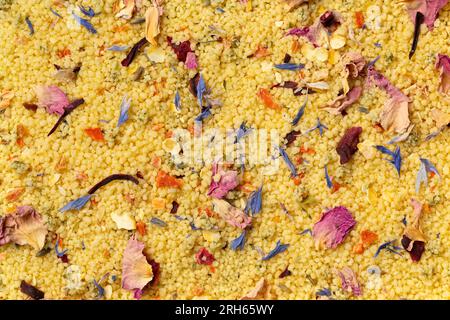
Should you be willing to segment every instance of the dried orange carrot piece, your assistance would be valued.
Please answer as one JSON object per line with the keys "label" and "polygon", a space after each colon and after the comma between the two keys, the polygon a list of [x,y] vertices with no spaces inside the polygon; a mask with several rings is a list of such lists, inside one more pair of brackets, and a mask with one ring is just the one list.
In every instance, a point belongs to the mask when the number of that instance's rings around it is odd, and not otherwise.
{"label": "dried orange carrot piece", "polygon": [[141,221],[138,221],[136,224],[136,228],[138,232],[141,236],[144,236],[146,233],[146,226],[145,222]]}
{"label": "dried orange carrot piece", "polygon": [[269,91],[269,90],[263,88],[259,90],[258,95],[263,102],[266,107],[276,110],[280,110],[281,109],[279,105],[275,102],[274,101],[272,96]]}
{"label": "dried orange carrot piece", "polygon": [[356,244],[353,248],[353,252],[357,254],[361,254],[363,253],[365,249],[363,243],[360,243]]}
{"label": "dried orange carrot piece", "polygon": [[20,188],[16,188],[16,189],[10,192],[6,195],[5,200],[8,202],[13,202],[17,200],[25,191],[25,188],[21,187]]}
{"label": "dried orange carrot piece", "polygon": [[165,171],[159,170],[156,179],[156,183],[157,187],[162,187],[162,188],[166,187],[173,188],[179,188],[183,185],[182,181],[176,178],[171,176],[167,173]]}
{"label": "dried orange carrot piece", "polygon": [[314,155],[316,153],[314,149],[310,148],[307,148],[303,146],[300,147],[300,152],[302,153],[311,154],[309,155]]}
{"label": "dried orange carrot piece", "polygon": [[355,23],[358,28],[362,28],[364,24],[365,20],[364,22],[364,16],[362,12],[361,11],[357,11],[356,13],[355,11]]}
{"label": "dried orange carrot piece", "polygon": [[104,137],[103,133],[100,128],[89,128],[85,129],[86,134],[92,138],[93,140],[98,141],[104,141]]}
{"label": "dried orange carrot piece", "polygon": [[23,147],[25,146],[24,139],[26,137],[30,134],[29,133],[27,129],[24,125],[18,123],[16,131],[17,133],[17,138],[16,142],[18,146],[22,148]]}
{"label": "dried orange carrot piece", "polygon": [[214,211],[210,210],[212,209],[206,208],[205,209],[206,215],[209,217],[213,217],[214,215]]}

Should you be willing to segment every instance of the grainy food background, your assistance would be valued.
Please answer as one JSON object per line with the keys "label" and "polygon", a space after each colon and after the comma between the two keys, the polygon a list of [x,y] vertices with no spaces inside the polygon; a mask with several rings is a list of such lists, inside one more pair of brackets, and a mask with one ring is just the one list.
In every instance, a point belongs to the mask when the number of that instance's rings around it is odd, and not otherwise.
{"label": "grainy food background", "polygon": [[[0,113],[0,211],[5,215],[19,205],[31,205],[42,215],[48,226],[51,252],[38,258],[32,246],[0,245],[0,299],[25,299],[19,288],[22,279],[42,290],[48,299],[95,299],[99,292],[92,280],[98,281],[105,275],[101,286],[108,287],[107,299],[133,299],[133,293],[121,288],[122,256],[127,243],[134,231],[118,229],[110,214],[126,212],[146,223],[147,233],[138,236],[161,269],[159,283],[144,292],[143,299],[240,299],[263,277],[268,287],[264,297],[274,299],[315,299],[317,290],[329,288],[337,299],[356,298],[341,288],[341,280],[333,270],[348,266],[356,273],[363,289],[362,299],[450,299],[450,213],[448,200],[450,196],[450,138],[448,129],[430,141],[423,140],[435,128],[429,110],[436,108],[449,113],[450,99],[438,92],[439,73],[435,68],[436,53],[450,55],[450,9],[448,5],[442,10],[432,32],[422,28],[419,46],[412,60],[408,57],[414,26],[401,2],[376,0],[316,0],[289,12],[281,1],[253,0],[251,11],[237,1],[170,0],[165,1],[158,42],[165,55],[165,62],[153,63],[140,53],[128,69],[119,65],[125,53],[105,50],[113,44],[131,46],[144,36],[143,25],[133,25],[112,15],[113,0],[81,2],[98,13],[90,20],[99,33],[93,35],[83,28],[71,28],[66,8],[51,0],[36,1],[16,0],[8,9],[0,10],[0,91],[7,90],[15,93],[11,105]],[[316,151],[303,157],[309,162],[300,185],[293,184],[288,168],[282,163],[276,175],[263,176],[258,166],[246,171],[244,181],[255,188],[263,184],[263,209],[254,219],[244,250],[233,251],[223,246],[242,232],[216,217],[210,218],[201,212],[212,204],[207,192],[211,179],[211,166],[181,169],[174,167],[162,145],[170,130],[192,126],[199,111],[197,102],[188,89],[189,80],[197,73],[180,63],[166,41],[168,35],[176,41],[190,40],[206,83],[223,105],[213,109],[213,116],[204,122],[206,127],[237,128],[244,121],[254,128],[277,129],[282,137],[292,130],[291,121],[305,97],[295,97],[291,90],[275,89],[271,91],[282,110],[266,108],[256,94],[260,88],[267,88],[280,80],[295,80],[298,74],[261,67],[263,63],[280,63],[288,52],[294,61],[306,64],[303,75],[307,82],[319,81],[316,76],[325,74],[331,89],[310,96],[305,114],[297,128],[303,131],[314,126],[318,117],[328,128],[321,137],[317,131],[298,138],[287,151],[293,159],[302,147]],[[374,123],[388,95],[376,88],[366,90],[358,103],[347,110],[346,117],[332,115],[320,108],[334,99],[341,87],[338,61],[310,62],[300,52],[292,53],[293,42],[302,40],[283,36],[290,27],[309,25],[327,9],[342,13],[346,26],[353,26],[355,41],[348,39],[340,54],[356,50],[370,61],[380,55],[375,67],[412,99],[410,118],[415,127],[411,137],[400,144],[403,158],[401,175],[378,153],[370,160],[357,151],[350,163],[341,166],[335,148],[346,129],[355,126],[364,128],[360,140],[383,146],[393,135],[378,132]],[[428,240],[421,262],[413,263],[406,251],[400,256],[384,250],[374,259],[378,245],[401,237],[404,227],[402,218],[412,219],[413,210],[409,200],[414,197],[429,206],[421,221]],[[317,249],[311,235],[299,233],[313,226],[325,209],[341,205],[347,207],[358,223],[337,249]],[[52,136],[46,135],[58,118],[41,108],[34,112],[23,107],[23,103],[35,101],[34,87],[41,85],[59,85],[71,99],[84,98],[86,102],[74,111]],[[80,211],[58,212],[59,208],[82,195],[95,183],[114,173],[136,174],[138,170],[145,176],[139,185],[124,182],[110,184]],[[432,178],[417,196],[414,188],[421,157],[429,159],[439,170],[442,179]],[[367,16],[368,6],[380,7],[380,28],[355,28],[354,13],[361,10]],[[159,170],[184,176],[181,190],[157,188],[154,181]],[[76,81],[67,83],[54,80],[55,64],[70,68],[79,62],[82,66]],[[180,204],[177,214],[193,218],[197,226],[207,229],[217,225],[218,238],[191,229],[188,221],[178,221],[170,212],[173,200]],[[378,240],[361,254],[354,254],[353,247],[360,241],[360,230],[376,232]],[[128,122],[116,129],[119,106],[125,93],[132,99]],[[269,252],[278,240],[289,245],[288,250],[268,261],[263,261],[255,246]],[[229,40],[240,39],[235,46],[210,41],[210,24],[222,29]],[[216,257],[212,267],[196,264],[194,255],[203,246]],[[323,168],[327,163],[329,172],[342,184],[338,191],[331,193],[325,182]],[[53,251],[55,233],[60,237],[69,261],[65,264]],[[83,129],[100,126],[107,142],[93,141]],[[24,125],[29,133],[22,148],[14,142],[18,123]],[[248,58],[260,44],[265,44],[272,55],[259,59]],[[70,272],[79,272],[81,286],[77,289],[67,289]],[[380,285],[373,285],[368,268],[375,265],[381,268]],[[14,202],[6,201],[6,195],[18,188],[24,188],[24,193]],[[29,170],[21,175],[10,164],[18,160],[29,166]],[[182,99],[182,110],[177,113],[172,101],[177,89]],[[143,79],[133,82],[132,75],[140,65],[145,69]],[[306,192],[315,199],[315,203],[304,205],[299,201]],[[153,216],[165,221],[166,228],[148,222]],[[35,32],[31,37],[24,18],[32,20]],[[233,190],[231,197],[246,200],[246,194]],[[287,266],[293,274],[284,278],[278,277]],[[289,218],[279,206],[284,204],[293,218]],[[63,17],[56,22],[50,7]],[[358,106],[367,107],[369,114],[358,112]],[[69,49],[71,53],[63,57],[63,49]]]}

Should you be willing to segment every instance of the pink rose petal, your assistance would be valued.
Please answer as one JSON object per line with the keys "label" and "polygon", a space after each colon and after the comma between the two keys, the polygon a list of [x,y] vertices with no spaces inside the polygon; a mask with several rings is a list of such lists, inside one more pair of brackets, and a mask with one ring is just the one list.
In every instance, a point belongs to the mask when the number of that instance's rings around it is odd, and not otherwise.
{"label": "pink rose petal", "polygon": [[332,209],[324,213],[319,221],[314,225],[312,234],[315,240],[317,246],[323,245],[327,248],[336,248],[339,244],[343,242],[345,238],[352,228],[355,226],[356,222],[353,218],[350,212],[343,206],[339,206]]}
{"label": "pink rose petal", "polygon": [[449,0],[408,0],[406,6],[407,6],[407,10],[409,14],[412,21],[415,22],[417,12],[421,13],[425,16],[424,22],[431,31],[434,27],[434,24],[438,16],[440,10],[447,4]]}
{"label": "pink rose petal", "polygon": [[238,175],[237,171],[225,171],[219,168],[219,166],[216,162],[212,167],[212,178],[208,193],[208,195],[214,198],[220,199],[224,197],[231,190],[238,186]]}
{"label": "pink rose petal", "polygon": [[61,89],[56,86],[37,86],[35,90],[38,99],[38,103],[40,107],[45,107],[47,112],[51,114],[57,114],[62,115],[66,107],[68,107],[70,103],[65,93]]}
{"label": "pink rose petal", "polygon": [[123,254],[122,265],[122,288],[129,290],[135,290],[137,289],[142,290],[153,278],[152,266],[148,263],[146,258],[142,252],[145,246],[144,243],[140,242],[133,237],[128,241],[128,243]]}
{"label": "pink rose petal", "polygon": [[188,52],[186,58],[185,64],[188,69],[193,70],[197,69],[198,65],[197,60],[195,53],[191,52]]}
{"label": "pink rose petal", "polygon": [[446,55],[440,54],[439,53],[437,57],[436,68],[441,71],[440,72],[440,79],[439,92],[446,94],[450,92],[450,57]]}

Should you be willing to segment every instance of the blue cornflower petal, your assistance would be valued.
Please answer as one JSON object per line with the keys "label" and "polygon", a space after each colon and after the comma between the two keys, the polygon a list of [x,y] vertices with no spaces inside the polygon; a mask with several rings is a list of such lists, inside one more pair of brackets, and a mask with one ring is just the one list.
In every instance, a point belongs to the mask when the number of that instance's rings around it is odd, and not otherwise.
{"label": "blue cornflower petal", "polygon": [[96,30],[91,23],[87,20],[80,17],[74,13],[72,11],[72,15],[76,21],[78,23],[84,27],[90,32],[93,34],[96,34],[97,32]]}
{"label": "blue cornflower petal", "polygon": [[117,125],[117,127],[119,127],[128,120],[128,112],[131,105],[131,98],[127,99],[129,98],[125,95],[122,100],[120,107],[120,113]]}
{"label": "blue cornflower petal", "polygon": [[244,122],[242,122],[238,130],[237,130],[235,143],[237,143],[248,134],[250,133],[251,129],[251,128],[246,127],[246,123]]}
{"label": "blue cornflower petal", "polygon": [[50,11],[56,16],[62,19],[62,16],[52,8],[50,8]]}
{"label": "blue cornflower petal", "polygon": [[264,261],[268,260],[272,258],[282,252],[286,251],[289,246],[289,244],[281,244],[280,241],[278,241],[275,248],[271,251],[265,256],[261,259]]}
{"label": "blue cornflower petal", "polygon": [[201,108],[203,104],[203,95],[206,91],[206,85],[203,77],[201,73],[200,75],[198,84],[196,88],[197,94],[198,103]]}
{"label": "blue cornflower petal", "polygon": [[28,16],[27,18],[26,16],[25,20],[30,31],[30,35],[33,35],[35,33],[33,25]]}
{"label": "blue cornflower petal", "polygon": [[178,90],[177,89],[174,100],[174,104],[176,108],[177,111],[181,111],[181,98]]}
{"label": "blue cornflower petal", "polygon": [[294,71],[302,69],[306,66],[303,64],[285,63],[283,64],[277,64],[273,67],[277,68],[275,69],[286,70]]}
{"label": "blue cornflower petal", "polygon": [[292,125],[295,126],[298,124],[302,117],[303,117],[308,100],[308,95],[307,93],[305,100],[305,101],[298,111],[295,117],[292,122]]}
{"label": "blue cornflower petal", "polygon": [[162,227],[166,227],[167,225],[167,223],[160,219],[155,217],[152,217],[150,221],[150,223],[151,223],[158,226]]}
{"label": "blue cornflower petal", "polygon": [[333,184],[330,177],[329,176],[327,166],[325,166],[324,169],[325,175],[327,186],[327,187],[331,189],[333,186]]}
{"label": "blue cornflower petal", "polygon": [[87,195],[77,199],[70,202],[59,210],[61,212],[65,212],[71,210],[81,210],[91,198],[93,195],[94,194],[91,194]]}
{"label": "blue cornflower petal", "polygon": [[283,148],[279,147],[278,146],[279,151],[285,162],[291,172],[291,176],[294,177],[296,177],[298,174],[296,169],[294,165],[289,158],[286,152]]}
{"label": "blue cornflower petal", "polygon": [[246,205],[244,211],[247,215],[251,212],[253,216],[254,215],[260,212],[262,208],[262,187],[263,189],[262,185],[259,189],[251,193],[249,197]]}
{"label": "blue cornflower petal", "polygon": [[114,46],[112,46],[106,49],[109,51],[121,52],[125,51],[129,49],[129,46],[124,45],[126,46],[112,45]]}
{"label": "blue cornflower petal", "polygon": [[95,15],[95,11],[90,7],[87,8],[81,5],[79,5],[79,8],[81,12],[85,15],[90,17],[94,17]]}
{"label": "blue cornflower petal", "polygon": [[428,184],[428,174],[429,172],[433,172],[435,174],[440,178],[440,174],[436,168],[428,159],[420,158],[421,164],[421,165],[417,174],[415,186],[415,189],[416,193],[419,193],[421,184],[424,183],[426,187]]}
{"label": "blue cornflower petal", "polygon": [[207,118],[212,115],[211,110],[210,112],[211,107],[206,107],[205,109],[204,107],[200,115],[198,115],[195,119],[196,122],[201,122]]}
{"label": "blue cornflower petal", "polygon": [[245,243],[245,239],[247,231],[245,229],[240,236],[233,240],[232,239],[231,245],[231,249],[235,251],[238,250],[243,250]]}

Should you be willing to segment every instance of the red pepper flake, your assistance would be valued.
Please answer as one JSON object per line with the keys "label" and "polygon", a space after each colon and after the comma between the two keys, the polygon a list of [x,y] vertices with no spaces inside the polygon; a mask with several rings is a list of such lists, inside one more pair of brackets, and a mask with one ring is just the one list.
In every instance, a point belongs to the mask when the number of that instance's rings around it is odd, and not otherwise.
{"label": "red pepper flake", "polygon": [[353,252],[357,254],[362,254],[367,248],[378,240],[378,235],[375,233],[371,231],[367,230],[364,230],[360,232],[361,241],[353,247]]}
{"label": "red pepper flake", "polygon": [[254,53],[250,55],[247,56],[247,58],[260,58],[268,56],[272,55],[271,54],[268,50],[268,48],[263,46],[258,46],[258,47]]}
{"label": "red pepper flake", "polygon": [[273,98],[269,91],[269,90],[263,88],[261,89],[260,89],[257,95],[261,99],[265,106],[271,109],[278,110],[282,109],[281,108],[276,102],[274,102]]}
{"label": "red pepper flake", "polygon": [[210,254],[206,248],[203,247],[196,253],[195,258],[197,263],[203,265],[212,265],[212,264],[215,260],[214,256],[211,253]]}
{"label": "red pepper flake", "polygon": [[172,188],[176,188],[180,189],[183,184],[183,181],[171,176],[167,173],[165,171],[159,170],[156,179],[156,183],[157,187],[165,188],[166,187]]}
{"label": "red pepper flake", "polygon": [[95,141],[99,141],[103,142],[104,141],[104,137],[103,133],[100,128],[87,128],[86,130],[85,128],[85,133],[89,136]]}
{"label": "red pepper flake", "polygon": [[67,56],[71,55],[71,53],[70,49],[66,48],[62,48],[64,49],[58,49],[56,53],[58,57],[62,59],[63,58]]}
{"label": "red pepper flake", "polygon": [[331,192],[334,193],[338,191],[339,191],[339,190],[342,186],[342,185],[338,183],[339,182],[333,180],[333,184]]}
{"label": "red pepper flake", "polygon": [[362,28],[364,26],[364,22],[365,22],[363,13],[361,11],[357,11],[356,13],[355,11],[355,23],[358,28]]}

